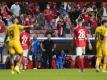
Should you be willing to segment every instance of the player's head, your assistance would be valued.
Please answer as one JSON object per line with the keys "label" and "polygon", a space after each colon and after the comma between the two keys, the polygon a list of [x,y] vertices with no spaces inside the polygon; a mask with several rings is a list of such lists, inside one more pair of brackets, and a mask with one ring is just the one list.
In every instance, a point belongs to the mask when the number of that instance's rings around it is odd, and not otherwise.
{"label": "player's head", "polygon": [[34,34],[33,39],[37,39],[38,35],[36,34]]}
{"label": "player's head", "polygon": [[102,20],[102,25],[106,27],[107,27],[107,20]]}
{"label": "player's head", "polygon": [[27,28],[26,27],[25,32],[30,33],[30,28]]}
{"label": "player's head", "polygon": [[80,19],[77,19],[77,25],[82,26],[84,20],[82,18],[78,18]]}
{"label": "player's head", "polygon": [[14,17],[13,19],[13,23],[17,23],[15,24],[19,23],[19,21],[17,17]]}
{"label": "player's head", "polygon": [[48,8],[46,9],[50,9],[50,5],[48,3],[46,7]]}
{"label": "player's head", "polygon": [[50,41],[51,38],[51,34],[48,34],[47,36]]}

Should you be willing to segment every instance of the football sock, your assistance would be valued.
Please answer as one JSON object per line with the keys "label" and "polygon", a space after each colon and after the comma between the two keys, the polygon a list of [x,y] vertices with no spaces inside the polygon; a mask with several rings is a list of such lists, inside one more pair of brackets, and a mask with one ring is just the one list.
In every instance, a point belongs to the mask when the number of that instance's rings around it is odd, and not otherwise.
{"label": "football sock", "polygon": [[96,61],[96,69],[99,69],[100,61],[98,58]]}
{"label": "football sock", "polygon": [[14,70],[14,56],[12,54],[10,59],[11,65],[11,70]]}
{"label": "football sock", "polygon": [[105,72],[106,68],[106,64],[104,62],[102,70],[104,70]]}
{"label": "football sock", "polygon": [[20,58],[17,64],[16,65],[16,66],[20,66],[21,62],[23,57],[21,55]]}

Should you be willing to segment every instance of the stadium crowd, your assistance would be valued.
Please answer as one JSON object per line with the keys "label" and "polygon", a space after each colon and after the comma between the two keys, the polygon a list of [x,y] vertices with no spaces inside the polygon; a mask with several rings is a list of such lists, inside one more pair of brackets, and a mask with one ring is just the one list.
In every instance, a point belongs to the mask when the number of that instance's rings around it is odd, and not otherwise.
{"label": "stadium crowd", "polygon": [[[90,35],[91,33],[90,37],[93,37],[95,32],[96,27],[100,25],[101,25],[101,20],[107,19],[107,4],[106,2],[102,2],[102,4],[98,2],[61,2],[57,3],[53,2],[48,2],[44,3],[40,2],[41,3],[33,2],[14,2],[16,3],[8,2],[2,2],[4,3],[0,3],[0,33],[4,32],[6,27],[11,26],[9,25],[13,24],[13,18],[17,17],[20,25],[29,26],[33,25],[33,28],[32,28],[28,31],[31,36],[34,36],[34,34],[37,34],[39,38],[40,37],[44,37],[48,35],[46,34],[51,34],[53,38],[54,37],[72,37],[74,28],[75,28],[77,21],[80,18],[84,19],[83,24],[86,28],[88,28]],[[56,54],[57,67],[55,65],[55,56],[53,56],[52,63],[52,68],[58,68],[68,67],[67,65],[72,62],[72,64],[74,64],[72,59],[69,57],[65,58],[66,56],[66,51],[62,50],[63,51],[57,51]],[[41,55],[37,56],[38,62],[32,61],[36,64],[33,64],[34,68],[40,68],[41,63],[40,63],[42,59],[38,58]],[[37,37],[33,37],[34,41],[36,38]],[[33,55],[32,58],[35,57],[35,55]],[[28,59],[28,63],[30,64],[30,62]],[[73,67],[75,66],[73,65],[69,65]],[[88,64],[88,68],[90,65],[91,64]],[[37,53],[39,53],[38,51]],[[48,61],[47,63],[49,63]],[[64,66],[63,64],[64,62]],[[40,46],[40,43],[39,44]]]}
{"label": "stadium crowd", "polygon": [[4,3],[0,3],[0,14],[2,19],[1,22],[5,23],[0,25],[10,26],[8,25],[12,24],[12,19],[15,15],[16,16],[18,17],[20,22],[18,23],[25,25],[29,25],[33,24],[34,26],[33,30],[38,30],[35,32],[41,35],[39,36],[47,36],[43,34],[47,34],[48,32],[52,33],[53,36],[58,37],[64,37],[68,36],[69,37],[72,32],[72,31],[76,24],[76,19],[80,17],[82,17],[84,20],[84,26],[85,26],[90,30],[91,34],[95,34],[94,33],[96,26],[100,24],[101,20],[101,18],[105,19],[107,15],[106,11],[107,7],[106,8],[107,4],[105,3],[101,3],[103,4],[96,2],[84,2],[86,3],[80,2],[61,2],[57,3],[53,2],[44,3],[28,2],[19,2],[15,3],[9,2],[2,2]]}

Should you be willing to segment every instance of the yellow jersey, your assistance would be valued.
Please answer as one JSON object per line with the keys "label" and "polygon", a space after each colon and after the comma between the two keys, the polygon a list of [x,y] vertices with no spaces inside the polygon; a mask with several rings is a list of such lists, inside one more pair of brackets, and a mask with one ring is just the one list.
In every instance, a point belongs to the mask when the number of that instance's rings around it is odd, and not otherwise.
{"label": "yellow jersey", "polygon": [[[105,37],[103,38],[107,37],[107,29],[105,26],[104,32],[103,30],[102,35]],[[107,38],[105,40],[105,45],[107,45]]]}
{"label": "yellow jersey", "polygon": [[99,26],[96,28],[95,35],[97,42],[102,43],[102,41],[104,38],[105,27],[103,26]]}
{"label": "yellow jersey", "polygon": [[9,39],[9,41],[14,41],[12,40],[19,41],[20,39],[20,30],[24,28],[20,25],[16,24],[11,24],[13,25],[8,26],[6,30],[6,34],[8,35]]}

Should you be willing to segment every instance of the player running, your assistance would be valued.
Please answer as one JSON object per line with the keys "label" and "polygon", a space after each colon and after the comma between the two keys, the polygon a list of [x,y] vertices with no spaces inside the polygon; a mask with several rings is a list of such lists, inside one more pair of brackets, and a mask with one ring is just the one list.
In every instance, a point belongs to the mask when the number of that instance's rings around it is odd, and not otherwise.
{"label": "player running", "polygon": [[[18,23],[18,19],[15,17],[13,20],[13,24],[7,27],[6,32],[6,36],[4,40],[4,44],[9,36],[9,41],[8,46],[9,52],[11,59],[11,70],[12,68],[11,72],[13,75],[15,70],[17,73],[20,73],[19,67],[22,59],[23,53],[23,49],[20,42],[20,30],[21,30],[28,27],[29,26],[23,26],[16,23]],[[14,66],[14,57],[15,53],[18,53],[20,55],[20,59],[17,63],[15,67]]]}
{"label": "player running", "polygon": [[23,62],[24,68],[25,71],[27,68],[27,63],[28,63],[27,59],[28,55],[29,47],[31,45],[30,34],[26,31],[28,30],[23,30],[20,35],[20,39],[23,50],[24,50],[23,55],[24,64]]}
{"label": "player running", "polygon": [[86,38],[87,38],[89,45],[89,49],[92,49],[92,44],[91,46],[90,39],[88,37],[89,34],[88,29],[82,26],[83,19],[78,19],[78,22],[76,28],[74,30],[74,38],[76,46],[76,55],[79,56],[79,60],[80,64],[78,64],[81,72],[85,71],[84,70],[84,62],[82,54],[85,54],[86,42]]}

